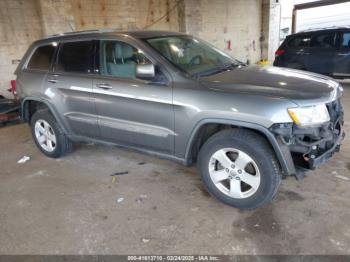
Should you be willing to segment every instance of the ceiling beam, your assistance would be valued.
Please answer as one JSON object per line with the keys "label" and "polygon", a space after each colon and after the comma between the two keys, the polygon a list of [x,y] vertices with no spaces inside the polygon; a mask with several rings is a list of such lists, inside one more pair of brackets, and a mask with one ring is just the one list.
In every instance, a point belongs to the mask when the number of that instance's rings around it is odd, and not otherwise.
{"label": "ceiling beam", "polygon": [[320,1],[308,2],[310,3],[305,3],[294,5],[294,9],[297,10],[301,10],[311,8],[319,7],[328,5],[332,5],[346,2],[350,2],[349,0],[318,0]]}
{"label": "ceiling beam", "polygon": [[319,7],[324,6],[338,4],[348,2],[350,2],[350,0],[318,0],[320,1],[308,2],[310,3],[305,3],[294,5],[294,7],[292,15],[292,33],[295,33],[296,29],[297,11],[299,10],[303,10],[311,8]]}

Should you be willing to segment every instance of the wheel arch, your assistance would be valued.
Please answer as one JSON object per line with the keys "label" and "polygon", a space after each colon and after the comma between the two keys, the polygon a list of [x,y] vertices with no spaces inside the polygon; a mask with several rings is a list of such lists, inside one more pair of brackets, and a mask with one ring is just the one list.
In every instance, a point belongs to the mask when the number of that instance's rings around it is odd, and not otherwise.
{"label": "wheel arch", "polygon": [[[293,175],[296,173],[294,163],[289,159],[290,151],[286,152],[283,147],[284,145],[265,127],[254,123],[234,120],[224,119],[205,119],[198,122],[193,129],[187,144],[185,155],[185,161],[188,166],[193,162],[193,159],[195,150],[199,151],[200,147],[206,141],[200,141],[202,137],[202,130],[209,126],[209,127],[213,126],[220,127],[217,131],[210,134],[206,139],[217,132],[227,128],[244,128],[255,132],[259,134],[266,139],[272,148],[281,167],[283,172],[287,175]],[[202,142],[204,142],[196,149],[196,147]]]}
{"label": "wheel arch", "polygon": [[20,115],[22,120],[26,122],[30,122],[30,120],[33,114],[38,110],[47,108],[61,127],[66,135],[68,132],[67,128],[64,124],[62,120],[59,116],[59,115],[51,104],[46,100],[41,98],[35,97],[27,97],[22,100],[21,104],[21,108]]}

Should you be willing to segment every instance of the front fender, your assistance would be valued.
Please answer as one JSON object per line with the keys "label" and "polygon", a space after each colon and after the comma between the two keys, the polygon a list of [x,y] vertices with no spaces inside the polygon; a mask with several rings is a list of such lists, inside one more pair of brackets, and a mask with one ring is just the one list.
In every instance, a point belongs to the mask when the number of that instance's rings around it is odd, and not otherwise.
{"label": "front fender", "polygon": [[287,146],[283,144],[280,140],[275,137],[273,133],[269,131],[266,127],[253,123],[249,122],[227,119],[207,118],[209,119],[204,119],[198,122],[193,129],[189,138],[188,141],[185,154],[185,161],[188,166],[191,162],[191,150],[194,145],[196,138],[197,134],[202,126],[206,124],[221,124],[230,125],[236,127],[247,128],[258,132],[262,135],[268,140],[272,147],[280,164],[284,174],[289,175],[295,175],[296,171],[290,152]]}

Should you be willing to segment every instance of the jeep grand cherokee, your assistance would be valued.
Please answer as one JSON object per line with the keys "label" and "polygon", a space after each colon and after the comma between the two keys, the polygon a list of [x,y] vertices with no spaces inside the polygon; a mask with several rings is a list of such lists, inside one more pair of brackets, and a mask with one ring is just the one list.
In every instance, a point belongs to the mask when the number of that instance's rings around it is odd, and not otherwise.
{"label": "jeep grand cherokee", "polygon": [[174,160],[186,165],[197,162],[199,172],[209,192],[224,203],[239,208],[251,209],[259,207],[273,199],[279,187],[282,176],[301,176],[306,170],[314,169],[338,151],[343,135],[343,115],[340,99],[343,88],[331,78],[308,72],[272,67],[247,66],[198,38],[186,34],[160,31],[141,31],[121,32],[110,30],[98,30],[57,35],[37,40],[29,48],[17,69],[17,91],[21,101],[22,119],[30,124],[34,141],[40,150],[49,157],[59,157],[72,150],[72,143],[85,141],[106,142],[154,154]]}

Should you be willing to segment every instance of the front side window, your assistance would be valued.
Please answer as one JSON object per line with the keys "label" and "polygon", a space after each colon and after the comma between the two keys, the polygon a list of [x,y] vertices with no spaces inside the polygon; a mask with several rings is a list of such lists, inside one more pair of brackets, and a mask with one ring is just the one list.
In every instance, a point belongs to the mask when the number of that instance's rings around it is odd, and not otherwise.
{"label": "front side window", "polygon": [[288,46],[294,48],[299,48],[308,47],[310,42],[310,36],[308,35],[303,35],[301,36],[297,36],[293,38],[288,42]]}
{"label": "front side window", "polygon": [[100,71],[102,75],[108,76],[112,76],[122,78],[136,79],[136,66],[139,64],[151,64],[150,60],[146,57],[142,51],[126,43],[118,41],[101,41],[100,48]]}
{"label": "front side window", "polygon": [[85,73],[89,73],[93,72],[94,60],[94,45],[93,41],[80,41],[78,42],[74,42],[62,43],[59,50],[58,59],[55,70],[61,72]]}
{"label": "front side window", "polygon": [[188,36],[169,36],[167,37],[161,37],[145,39],[145,41],[155,49],[160,54],[168,60],[174,65],[184,71],[192,75],[197,74],[209,74],[218,72],[223,68],[234,65],[237,66],[241,63],[231,57],[223,52],[198,39]]}
{"label": "front side window", "polygon": [[341,46],[339,47],[344,48],[350,48],[350,32],[345,32],[347,33],[343,33],[342,35]]}
{"label": "front side window", "polygon": [[321,33],[323,34],[318,34],[312,37],[310,44],[310,47],[330,48],[334,46],[335,36],[335,34],[333,33]]}
{"label": "front side window", "polygon": [[27,65],[27,69],[42,70],[49,70],[49,69],[54,53],[56,47],[52,44],[48,45],[41,46],[36,49]]}

